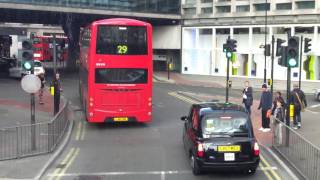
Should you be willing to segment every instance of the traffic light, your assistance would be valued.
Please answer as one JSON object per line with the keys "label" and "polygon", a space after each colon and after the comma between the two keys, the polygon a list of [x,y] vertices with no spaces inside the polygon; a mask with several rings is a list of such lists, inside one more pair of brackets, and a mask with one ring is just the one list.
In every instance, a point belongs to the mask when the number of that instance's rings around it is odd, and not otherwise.
{"label": "traffic light", "polygon": [[299,38],[294,36],[292,37],[290,37],[288,41],[287,54],[287,66],[291,68],[298,67],[299,65],[298,61],[299,57]]}
{"label": "traffic light", "polygon": [[232,53],[238,51],[236,50],[237,46],[237,41],[233,39],[230,39],[230,37],[228,37],[227,41],[224,45],[223,43],[223,52],[227,53],[226,54],[226,56],[229,60],[232,56]]}
{"label": "traffic light", "polygon": [[279,65],[285,67],[287,67],[287,59],[286,57],[287,47],[281,46],[279,50],[279,53],[282,53],[278,55],[281,57],[279,57],[278,62]]}
{"label": "traffic light", "polygon": [[277,56],[281,56],[282,54],[282,50],[281,52],[282,48],[281,43],[282,45],[285,41],[286,40],[278,39],[277,40],[276,55]]}
{"label": "traffic light", "polygon": [[22,66],[25,71],[32,71],[33,67],[33,48],[32,43],[30,39],[27,39],[22,41]]}
{"label": "traffic light", "polygon": [[232,56],[232,53],[230,48],[228,44],[223,44],[223,52],[226,53],[226,57],[229,58],[233,57]]}
{"label": "traffic light", "polygon": [[307,53],[312,50],[310,48],[311,44],[310,41],[312,40],[309,38],[305,38],[304,41],[305,41],[304,46],[304,52]]}
{"label": "traffic light", "polygon": [[231,51],[232,52],[236,52],[237,50],[236,51],[237,45],[237,41],[233,39],[229,39],[228,38],[227,43]]}

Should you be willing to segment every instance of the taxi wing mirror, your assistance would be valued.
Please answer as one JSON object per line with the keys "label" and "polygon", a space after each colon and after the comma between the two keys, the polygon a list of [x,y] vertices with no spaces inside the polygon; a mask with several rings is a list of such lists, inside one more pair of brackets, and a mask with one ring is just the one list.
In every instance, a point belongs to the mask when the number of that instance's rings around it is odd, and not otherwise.
{"label": "taxi wing mirror", "polygon": [[181,119],[181,121],[186,121],[187,120],[187,116],[183,116],[179,119]]}

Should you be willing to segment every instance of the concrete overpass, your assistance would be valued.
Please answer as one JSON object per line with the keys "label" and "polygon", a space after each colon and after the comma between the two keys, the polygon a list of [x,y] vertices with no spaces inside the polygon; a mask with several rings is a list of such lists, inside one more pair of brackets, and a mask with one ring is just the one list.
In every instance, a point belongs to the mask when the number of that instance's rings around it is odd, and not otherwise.
{"label": "concrete overpass", "polygon": [[0,0],[0,9],[1,15],[0,22],[32,23],[43,24],[61,25],[65,33],[69,39],[69,53],[70,57],[68,67],[74,67],[79,51],[78,43],[79,41],[80,28],[95,20],[99,19],[117,17],[124,17],[133,18],[149,22],[154,26],[169,25],[175,25],[180,24],[181,17],[180,10],[180,0],[155,0],[151,2],[148,0],[139,1],[133,0]]}

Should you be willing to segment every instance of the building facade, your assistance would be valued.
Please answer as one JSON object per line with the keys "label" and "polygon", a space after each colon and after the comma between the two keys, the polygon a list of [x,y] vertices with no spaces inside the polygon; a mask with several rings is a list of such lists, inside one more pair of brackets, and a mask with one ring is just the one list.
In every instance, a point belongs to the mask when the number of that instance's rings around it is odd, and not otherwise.
{"label": "building facade", "polygon": [[[183,19],[182,36],[182,63],[181,72],[187,74],[196,74],[225,76],[227,61],[222,49],[223,44],[229,36],[237,41],[237,52],[233,55],[231,66],[230,75],[242,77],[250,77],[263,78],[265,65],[264,46],[266,38],[267,44],[271,43],[272,36],[286,40],[289,32],[293,36],[312,38],[312,43],[311,52],[302,54],[302,71],[301,75],[303,80],[320,80],[320,49],[318,48],[320,44],[320,0],[314,0],[229,0],[184,0],[182,3],[182,15]],[[278,65],[277,56],[274,62],[274,75],[275,79],[286,79],[286,68]],[[269,78],[271,73],[271,58],[267,56],[266,60],[267,78]],[[292,68],[292,80],[298,80],[299,74],[299,68]]]}

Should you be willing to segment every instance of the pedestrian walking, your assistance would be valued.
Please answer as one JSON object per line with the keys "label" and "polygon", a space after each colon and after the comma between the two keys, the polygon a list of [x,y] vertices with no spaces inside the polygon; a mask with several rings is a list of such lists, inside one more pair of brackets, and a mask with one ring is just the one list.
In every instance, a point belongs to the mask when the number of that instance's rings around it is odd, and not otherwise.
{"label": "pedestrian walking", "polygon": [[60,74],[58,73],[56,73],[53,81],[52,84],[54,88],[54,115],[55,115],[59,112],[60,100],[60,94],[62,90],[61,85],[60,78]]}
{"label": "pedestrian walking", "polygon": [[293,87],[293,89],[290,94],[290,103],[294,105],[294,119],[293,117],[294,123],[294,129],[298,129],[301,128],[301,111],[305,111],[303,110],[307,107],[307,103],[306,98],[304,92],[300,89],[298,84],[294,84]]}
{"label": "pedestrian walking", "polygon": [[249,114],[250,116],[251,114],[251,107],[253,103],[253,91],[251,86],[250,85],[249,81],[245,81],[245,89],[244,87],[242,94],[243,92],[243,99],[242,103],[244,104],[246,110]]}
{"label": "pedestrian walking", "polygon": [[43,99],[43,95],[45,82],[45,78],[44,73],[42,73],[38,75],[39,79],[40,79],[41,85],[39,92],[39,104],[44,104]]}
{"label": "pedestrian walking", "polygon": [[272,96],[270,91],[268,91],[267,86],[268,85],[264,84],[262,86],[262,92],[258,109],[259,110],[261,109],[262,122],[262,126],[259,130],[266,132],[270,131],[270,119],[272,104]]}
{"label": "pedestrian walking", "polygon": [[275,99],[274,97],[273,103],[272,114],[275,115],[275,111],[277,107],[277,102],[280,102],[281,106],[283,109],[284,111],[285,106],[285,102],[280,91],[277,91],[276,94]]}

